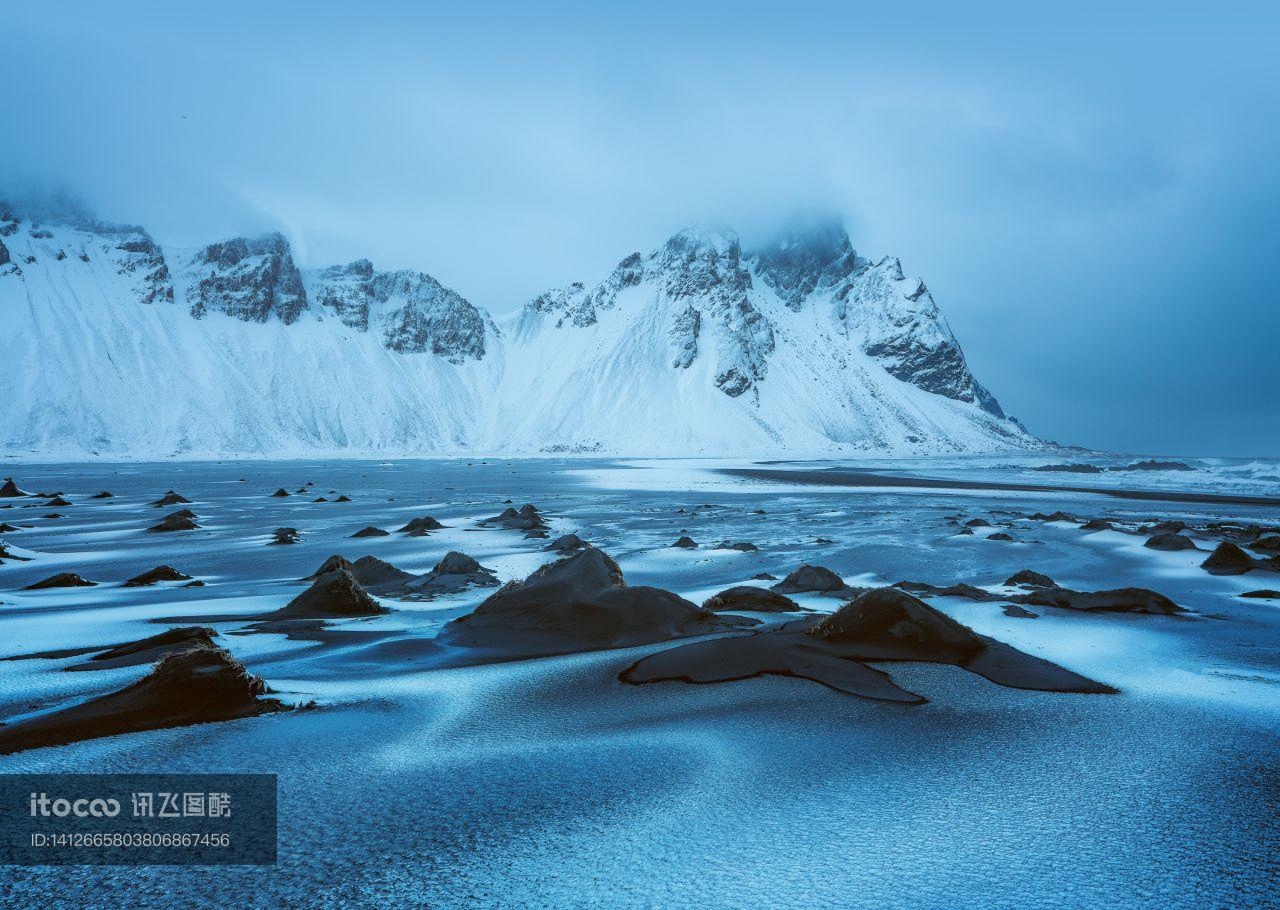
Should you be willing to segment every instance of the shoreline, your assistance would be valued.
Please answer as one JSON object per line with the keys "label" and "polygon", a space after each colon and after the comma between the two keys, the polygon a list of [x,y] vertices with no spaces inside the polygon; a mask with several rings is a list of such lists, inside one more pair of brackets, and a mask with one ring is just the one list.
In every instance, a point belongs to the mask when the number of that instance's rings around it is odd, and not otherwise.
{"label": "shoreline", "polygon": [[854,488],[901,488],[978,490],[1059,494],[1090,494],[1143,501],[1190,503],[1196,504],[1280,507],[1280,497],[1094,487],[1049,485],[1014,482],[926,478],[839,469],[791,470],[771,468],[723,468],[720,473],[752,480],[766,480],[811,485],[838,486]]}

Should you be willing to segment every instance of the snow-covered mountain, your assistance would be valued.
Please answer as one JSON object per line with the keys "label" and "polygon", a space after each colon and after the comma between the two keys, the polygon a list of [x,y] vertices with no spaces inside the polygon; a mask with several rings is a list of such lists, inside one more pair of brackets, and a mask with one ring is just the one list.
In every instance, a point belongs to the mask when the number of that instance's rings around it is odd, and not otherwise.
{"label": "snow-covered mountain", "polygon": [[976,380],[923,282],[905,277],[897,260],[860,258],[838,222],[795,224],[769,244],[745,252],[732,230],[682,230],[649,255],[628,255],[603,281],[547,291],[501,322],[423,272],[378,270],[367,260],[311,271],[299,270],[285,237],[232,238],[195,250],[161,248],[143,228],[106,224],[75,211],[33,216],[0,204],[0,353],[9,393],[0,397],[0,450],[13,454],[76,455],[411,453],[830,454],[855,451],[918,453],[1008,450],[1039,447]]}

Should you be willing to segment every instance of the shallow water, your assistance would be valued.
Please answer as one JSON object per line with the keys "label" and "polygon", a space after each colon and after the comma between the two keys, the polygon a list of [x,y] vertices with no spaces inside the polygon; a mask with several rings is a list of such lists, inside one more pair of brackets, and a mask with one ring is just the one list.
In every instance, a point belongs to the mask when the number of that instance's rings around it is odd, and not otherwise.
{"label": "shallow water", "polygon": [[[1006,690],[956,668],[918,665],[888,667],[896,680],[931,700],[914,709],[866,702],[799,680],[773,678],[709,686],[620,684],[615,676],[649,648],[424,673],[399,662],[380,672],[349,651],[267,635],[223,635],[222,643],[289,699],[319,701],[315,711],[120,737],[0,757],[0,771],[268,771],[280,774],[280,861],[277,867],[17,868],[0,871],[7,903],[16,906],[847,907],[1280,907],[1280,601],[1239,600],[1238,592],[1280,585],[1279,576],[1212,577],[1197,567],[1206,553],[1153,553],[1135,536],[1010,518],[1008,511],[1146,518],[1233,518],[1280,524],[1276,509],[1121,501],[1088,494],[840,489],[748,481],[716,473],[717,462],[477,461],[5,465],[28,490],[61,490],[75,503],[61,520],[38,519],[50,509],[0,508],[0,520],[33,527],[3,537],[38,558],[0,566],[0,656],[129,640],[157,632],[153,617],[258,613],[283,606],[326,556],[374,554],[410,571],[426,571],[451,548],[465,551],[510,580],[551,557],[517,532],[467,530],[513,501],[533,501],[551,517],[553,534],[575,531],[618,558],[629,582],[659,585],[697,600],[764,570],[780,576],[805,561],[829,566],[855,585],[910,580],[993,584],[1026,567],[1078,588],[1147,585],[1196,612],[1191,618],[1091,615],[1037,608],[1039,620],[1005,618],[999,605],[941,598],[932,602],[974,628],[1123,690],[1111,698]],[[62,674],[67,659],[0,661],[0,719],[122,686],[147,668]],[[480,590],[347,625],[404,629],[424,639],[485,596]],[[937,477],[1026,479],[1026,466],[959,459],[886,466]],[[191,499],[204,529],[170,536],[142,531],[170,511],[145,505],[171,487]],[[163,562],[207,580],[206,588],[121,589],[117,583]],[[426,538],[348,539],[368,523],[391,529],[427,513],[451,526]],[[1014,544],[958,535],[948,519],[978,516],[1011,523]],[[59,571],[77,571],[101,586],[25,593],[20,587]],[[1280,495],[1265,468],[1228,466],[1241,493]],[[754,540],[760,553],[668,548],[685,531],[705,546],[724,540]],[[1134,486],[1212,490],[1204,477],[1123,477]],[[267,546],[271,530],[287,524],[303,532],[299,545]],[[318,484],[310,496],[269,497],[309,479]],[[1079,485],[1077,475],[1034,474],[1036,482]],[[804,606],[833,610],[837,601],[801,594]],[[332,488],[355,502],[312,504]],[[89,500],[103,487],[117,498]]]}

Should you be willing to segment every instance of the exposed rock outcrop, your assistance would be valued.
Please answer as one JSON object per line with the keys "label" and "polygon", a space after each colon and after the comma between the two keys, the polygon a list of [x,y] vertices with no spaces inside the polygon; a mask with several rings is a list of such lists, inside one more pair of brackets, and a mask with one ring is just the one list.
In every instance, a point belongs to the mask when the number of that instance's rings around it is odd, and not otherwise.
{"label": "exposed rock outcrop", "polygon": [[399,353],[430,353],[456,364],[483,359],[486,353],[486,333],[495,331],[487,314],[428,274],[409,270],[377,272],[369,260],[361,259],[344,266],[334,266],[314,273],[315,300],[319,305],[334,312],[344,324],[360,331],[379,330],[386,348]]}
{"label": "exposed rock outcrop", "polygon": [[287,241],[279,232],[255,239],[237,238],[208,246],[198,253],[186,266],[190,311],[195,318],[202,318],[211,312],[219,312],[243,321],[265,323],[272,314],[286,324],[294,323],[307,308],[307,294]]}

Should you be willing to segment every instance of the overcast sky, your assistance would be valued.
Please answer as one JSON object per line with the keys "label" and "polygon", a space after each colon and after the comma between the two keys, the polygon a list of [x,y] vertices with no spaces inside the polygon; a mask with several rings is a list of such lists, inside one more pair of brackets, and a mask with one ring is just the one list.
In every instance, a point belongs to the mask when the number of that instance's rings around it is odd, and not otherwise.
{"label": "overcast sky", "polygon": [[981,4],[793,2],[671,3],[174,2],[20,3],[6,7],[0,38],[0,184],[62,187],[81,196],[105,218],[143,223],[164,243],[194,246],[233,233],[283,228],[305,266],[370,257],[379,268],[420,267],[496,313],[508,312],[550,285],[599,278],[632,249],[647,251],[687,222],[717,220],[754,233],[798,208],[843,212],[856,247],[871,257],[891,253],[927,281],[981,380],[1040,436],[1127,452],[1280,455],[1280,128],[1280,17],[1274,4]]}

